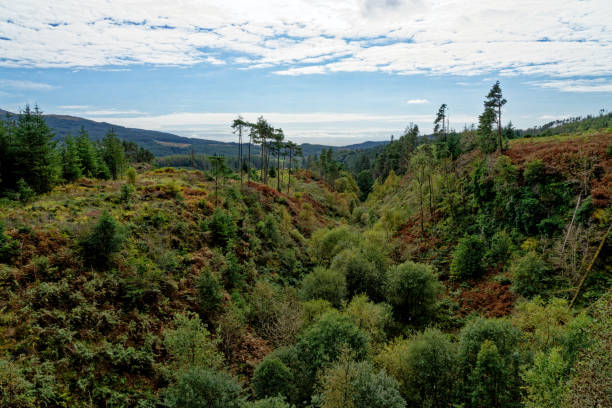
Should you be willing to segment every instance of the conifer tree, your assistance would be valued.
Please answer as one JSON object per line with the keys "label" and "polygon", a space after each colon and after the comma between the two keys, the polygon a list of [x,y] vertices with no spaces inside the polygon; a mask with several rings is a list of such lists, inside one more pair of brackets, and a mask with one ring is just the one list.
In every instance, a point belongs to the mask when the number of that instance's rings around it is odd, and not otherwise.
{"label": "conifer tree", "polygon": [[434,122],[434,134],[439,135],[444,135],[447,131],[446,127],[445,126],[446,112],[447,106],[446,104],[442,104],[439,109],[437,113],[436,118]]}
{"label": "conifer tree", "polygon": [[502,132],[501,111],[502,106],[506,104],[507,100],[503,98],[502,92],[499,81],[498,80],[492,87],[489,93],[485,102],[485,108],[491,108],[494,113],[494,117],[492,122],[497,121],[497,132],[498,136],[497,147],[497,151],[501,153],[502,145],[502,141],[501,136]]}
{"label": "conifer tree", "polygon": [[62,149],[62,177],[67,181],[71,182],[76,180],[81,177],[82,173],[81,162],[74,139],[71,135],[67,135],[64,139]]}
{"label": "conifer tree", "polygon": [[126,160],[123,145],[112,128],[106,134],[102,140],[101,153],[102,158],[106,164],[112,178],[116,179],[121,176],[126,166]]}
{"label": "conifer tree", "polygon": [[98,172],[98,166],[97,153],[95,147],[89,138],[87,131],[82,126],[76,138],[76,147],[80,162],[83,174],[88,177],[96,177]]}
{"label": "conifer tree", "polygon": [[55,149],[54,134],[47,125],[41,112],[37,105],[33,111],[27,105],[25,110],[19,116],[15,133],[15,180],[23,179],[37,193],[45,192],[51,190],[57,181],[59,174],[58,158]]}

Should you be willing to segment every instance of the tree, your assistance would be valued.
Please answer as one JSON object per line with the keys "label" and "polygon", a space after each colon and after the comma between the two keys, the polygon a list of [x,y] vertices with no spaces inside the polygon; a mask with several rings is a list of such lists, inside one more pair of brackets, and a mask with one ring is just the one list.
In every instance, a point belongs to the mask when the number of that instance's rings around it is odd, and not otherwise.
{"label": "tree", "polygon": [[76,148],[82,169],[83,174],[88,177],[95,177],[97,176],[99,164],[96,150],[89,138],[87,131],[82,126],[76,138]]}
{"label": "tree", "polygon": [[437,135],[442,135],[442,136],[446,134],[447,130],[445,126],[446,112],[447,106],[446,104],[442,104],[439,109],[437,113],[436,118],[434,121],[434,134]]}
{"label": "tree", "polygon": [[211,335],[204,324],[200,320],[197,314],[190,312],[183,314],[175,314],[173,321],[175,328],[164,330],[164,337],[163,342],[164,346],[173,360],[174,368],[178,369],[182,369],[190,367],[209,368],[217,369],[221,367],[223,360],[222,355],[218,352],[216,347],[218,342],[211,339]]}
{"label": "tree", "polygon": [[216,371],[199,368],[191,368],[187,370],[179,373],[177,380],[164,391],[164,402],[166,407],[173,408],[243,408],[246,400],[242,389],[239,383],[228,374],[221,371]]}
{"label": "tree", "polygon": [[462,238],[453,252],[453,257],[450,268],[450,274],[452,278],[456,280],[471,279],[478,279],[484,272],[484,266],[483,261],[485,253],[485,247],[483,241],[477,236],[473,235]]}
{"label": "tree", "polygon": [[302,296],[305,300],[316,299],[323,299],[328,301],[335,306],[339,306],[347,294],[346,279],[342,273],[336,270],[326,269],[318,266],[315,270],[303,278],[301,290]]}
{"label": "tree", "polygon": [[210,163],[212,168],[211,172],[215,180],[215,206],[219,205],[218,204],[218,193],[219,177],[225,178],[229,173],[229,169],[225,163],[225,156],[220,156],[214,155],[216,156],[209,156],[208,159]]}
{"label": "tree", "polygon": [[293,377],[291,370],[278,358],[274,357],[268,357],[263,360],[256,368],[253,374],[252,382],[252,386],[255,396],[258,398],[272,397],[280,395],[287,398],[291,396],[294,391],[294,387],[292,383]]}
{"label": "tree", "polygon": [[238,147],[238,151],[239,165],[241,180],[241,187],[243,182],[243,174],[242,170],[243,164],[243,151],[242,153],[243,145],[242,141],[243,133],[243,129],[249,126],[247,122],[243,120],[242,116],[238,116],[238,118],[234,120],[231,126],[234,129],[234,133],[238,133],[239,140]]}
{"label": "tree", "polygon": [[496,119],[496,114],[494,108],[489,106],[485,106],[484,112],[479,116],[478,135],[478,144],[480,148],[483,153],[491,153],[496,150],[497,143],[496,143],[494,135],[493,136],[492,126]]}
{"label": "tree", "polygon": [[324,371],[321,380],[321,390],[313,397],[313,401],[323,408],[406,408],[406,402],[399,393],[397,381],[386,374],[384,370],[376,370],[371,363],[366,361],[358,362],[352,361],[346,352],[338,362]]}
{"label": "tree", "polygon": [[370,170],[362,170],[357,177],[357,183],[360,190],[360,200],[365,201],[372,189],[374,183],[374,179]]}
{"label": "tree", "polygon": [[393,377],[399,382],[399,390],[410,406],[420,406],[430,408],[445,408],[451,406],[455,395],[455,384],[458,373],[457,360],[457,348],[455,343],[451,342],[450,336],[437,329],[429,329],[409,339],[399,339],[386,346],[374,360],[381,366]]}
{"label": "tree", "polygon": [[441,286],[435,274],[432,266],[424,264],[415,263],[410,260],[400,265],[393,267],[389,270],[385,289],[387,302],[392,305],[396,317],[399,321],[417,326],[425,324],[432,318],[436,310],[437,304],[437,297],[441,290]]}
{"label": "tree", "polygon": [[21,178],[38,193],[49,191],[55,184],[59,175],[58,159],[55,148],[54,135],[45,122],[42,112],[36,106],[33,112],[27,105],[25,110],[19,116],[14,134],[15,140],[15,182]]}
{"label": "tree", "polygon": [[74,138],[70,135],[68,135],[64,138],[62,150],[62,175],[65,180],[71,182],[81,177],[82,173],[81,162],[76,144]]}
{"label": "tree", "polygon": [[497,151],[501,154],[502,146],[502,141],[501,137],[502,133],[502,125],[501,110],[502,106],[506,104],[507,100],[503,97],[502,92],[499,81],[497,81],[492,87],[487,96],[487,100],[485,102],[485,107],[492,109],[495,114],[494,121],[497,121],[498,140],[497,145]]}
{"label": "tree", "polygon": [[83,253],[87,261],[93,266],[104,267],[108,265],[112,255],[120,249],[124,239],[122,228],[116,220],[105,210],[100,217],[97,223],[89,234],[81,243],[83,249]]}
{"label": "tree", "polygon": [[504,381],[505,377],[504,372],[505,368],[502,358],[499,353],[496,344],[489,340],[485,340],[482,344],[478,354],[475,367],[470,376],[470,382],[475,384],[471,394],[471,406],[479,408],[499,408],[507,406],[502,395],[502,391],[505,386]]}
{"label": "tree", "polygon": [[116,135],[114,129],[110,129],[105,135],[102,140],[101,147],[101,155],[109,170],[112,178],[116,180],[120,176],[122,175],[127,163],[125,156],[124,148],[120,140]]}
{"label": "tree", "polygon": [[410,159],[410,166],[412,169],[419,188],[420,222],[421,234],[424,234],[424,218],[423,203],[424,197],[423,190],[423,186],[427,179],[427,170],[429,166],[429,162],[430,158],[425,148],[420,147]]}
{"label": "tree", "polygon": [[302,156],[302,148],[292,141],[289,141],[286,143],[286,147],[289,151],[289,155],[288,178],[288,182],[287,195],[290,191],[291,182],[291,178],[293,163],[294,158],[298,156]]}

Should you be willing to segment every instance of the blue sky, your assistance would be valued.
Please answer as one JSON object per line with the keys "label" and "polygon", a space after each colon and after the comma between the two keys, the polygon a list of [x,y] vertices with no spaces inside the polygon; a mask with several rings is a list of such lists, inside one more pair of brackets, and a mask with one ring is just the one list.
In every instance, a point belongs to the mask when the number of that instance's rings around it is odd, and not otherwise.
{"label": "blue sky", "polygon": [[68,114],[134,127],[166,131],[192,137],[233,140],[229,123],[238,113],[253,121],[261,113],[295,141],[343,145],[368,140],[383,140],[398,134],[412,121],[425,132],[431,131],[433,117],[441,102],[449,106],[451,126],[458,129],[477,120],[484,97],[495,80],[500,80],[507,102],[503,116],[504,123],[510,120],[518,127],[528,127],[558,118],[593,113],[612,107],[612,5],[607,1],[485,1],[355,0],[339,2],[325,0],[190,2],[178,6],[156,1],[89,0],[86,4],[70,1],[45,2],[34,0],[25,3],[9,2],[0,5],[0,108],[14,111],[37,102],[46,113]]}

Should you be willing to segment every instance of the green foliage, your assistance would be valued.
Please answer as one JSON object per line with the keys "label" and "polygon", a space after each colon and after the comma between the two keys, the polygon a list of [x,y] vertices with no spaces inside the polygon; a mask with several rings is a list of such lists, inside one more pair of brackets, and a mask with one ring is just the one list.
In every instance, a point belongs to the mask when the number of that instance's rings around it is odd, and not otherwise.
{"label": "green foliage", "polygon": [[129,184],[133,186],[135,185],[137,176],[136,169],[135,171],[134,167],[129,167],[127,170],[126,174]]}
{"label": "green foliage", "polygon": [[105,210],[100,217],[98,221],[89,234],[81,241],[81,245],[85,259],[90,265],[102,268],[109,265],[112,257],[121,247],[125,238],[122,228],[118,222]]}
{"label": "green foliage", "polygon": [[491,261],[493,263],[506,262],[510,256],[512,251],[513,245],[512,239],[506,231],[498,231],[491,237],[489,250],[486,255],[487,260]]}
{"label": "green foliage", "polygon": [[357,184],[359,188],[360,194],[360,200],[365,201],[372,189],[374,183],[374,179],[372,175],[370,170],[363,170],[358,174],[357,179]]}
{"label": "green foliage", "polygon": [[69,135],[64,138],[63,147],[61,152],[62,156],[62,177],[67,181],[72,182],[81,177],[82,173],[81,161],[78,152],[75,140],[72,136]]}
{"label": "green foliage", "polygon": [[544,166],[542,161],[538,159],[531,161],[526,163],[523,172],[523,177],[525,181],[528,185],[533,185],[541,181],[544,175]]}
{"label": "green foliage", "polygon": [[4,407],[19,408],[33,408],[37,406],[36,401],[34,387],[25,377],[21,368],[14,363],[3,358],[0,358],[0,406]]}
{"label": "green foliage", "polygon": [[452,262],[450,268],[451,277],[455,280],[477,279],[481,277],[484,272],[483,260],[485,253],[485,247],[483,242],[478,236],[472,235],[460,239],[453,253]]}
{"label": "green foliage", "polygon": [[171,358],[174,367],[180,369],[190,367],[195,367],[207,369],[217,369],[221,367],[223,361],[223,357],[217,350],[216,346],[218,342],[211,339],[210,333],[195,313],[187,312],[183,314],[175,314],[174,319],[173,318],[175,329],[165,329],[163,343]]}
{"label": "green foliage", "polygon": [[392,313],[392,309],[388,304],[382,303],[377,304],[370,302],[366,295],[356,295],[351,301],[344,311],[357,325],[360,329],[367,333],[373,343],[381,344],[386,339],[387,331],[393,322]]}
{"label": "green foliage", "polygon": [[318,299],[323,299],[328,301],[335,306],[340,306],[341,302],[345,299],[347,294],[346,283],[346,278],[341,272],[334,270],[321,267],[317,267],[309,274],[304,277],[301,286],[301,295],[305,300]]}
{"label": "green foliage", "polygon": [[465,380],[462,386],[461,397],[474,406],[484,407],[497,406],[518,406],[520,401],[520,385],[519,366],[521,362],[517,349],[520,338],[520,330],[506,320],[476,318],[469,321],[461,331],[459,338],[459,359]]}
{"label": "green foliage", "polygon": [[344,249],[353,247],[358,245],[359,241],[359,237],[354,230],[347,226],[343,226],[331,229],[319,229],[312,236],[310,244],[310,251],[313,258],[321,265],[328,266],[333,258]]}
{"label": "green foliage", "polygon": [[365,294],[372,299],[378,301],[382,300],[384,296],[385,265],[386,261],[384,254],[377,253],[376,248],[367,248],[369,253],[363,250],[357,250],[351,248],[341,251],[333,260],[330,269],[341,273],[346,279],[346,285],[349,297],[351,297],[357,294]]}
{"label": "green foliage", "polygon": [[123,173],[127,164],[124,149],[122,143],[111,128],[106,134],[102,140],[101,145],[101,158],[105,163],[113,179],[118,179]]}
{"label": "green foliage", "polygon": [[300,337],[296,346],[297,357],[302,367],[300,393],[303,397],[311,396],[313,390],[315,373],[321,368],[337,360],[343,351],[348,350],[357,361],[366,358],[369,352],[369,337],[356,326],[350,318],[335,311],[331,311],[322,316],[316,323],[307,329]]}
{"label": "green foliage", "polygon": [[475,366],[469,377],[469,381],[474,385],[471,394],[471,406],[481,408],[497,407],[506,406],[511,401],[502,390],[506,385],[505,367],[503,360],[498,351],[496,344],[489,340],[484,340],[478,353]]}
{"label": "green foliage", "polygon": [[429,329],[408,340],[396,340],[385,347],[375,360],[380,365],[399,382],[399,390],[410,406],[421,406],[425,408],[441,408],[449,406],[454,400],[455,382],[458,374],[457,355],[457,346],[450,341],[449,336],[435,329]]}
{"label": "green foliage", "polygon": [[523,296],[530,297],[542,292],[546,286],[550,269],[546,262],[535,251],[531,251],[511,264],[510,270],[513,277],[513,290]]}
{"label": "green foliage", "polygon": [[270,397],[251,402],[245,408],[294,408],[294,406],[286,402],[285,398],[276,396],[277,397]]}
{"label": "green foliage", "polygon": [[266,358],[257,366],[253,374],[252,382],[252,386],[255,396],[259,399],[272,396],[277,396],[290,397],[294,391],[293,380],[293,375],[290,369],[278,358]]}
{"label": "green foliage", "polygon": [[321,377],[321,391],[313,397],[313,402],[322,408],[343,408],[347,407],[360,408],[406,408],[406,403],[399,393],[397,382],[382,370],[376,370],[368,361],[357,362],[349,360],[345,355],[339,362],[325,370]]}
{"label": "green foliage", "polygon": [[5,227],[3,223],[0,223],[0,263],[6,263],[10,262],[11,258],[17,254],[18,243],[4,232]]}
{"label": "green foliage", "polygon": [[226,247],[235,234],[236,228],[234,221],[231,215],[222,210],[217,208],[213,213],[209,220],[208,219],[204,226],[209,233],[210,231],[212,244],[217,246]]}
{"label": "green foliage", "polygon": [[561,351],[554,347],[549,353],[539,352],[535,355],[533,366],[522,373],[522,378],[525,382],[525,387],[527,394],[525,407],[530,408],[554,408],[562,406],[565,395],[569,390],[567,382],[568,363],[564,361]]}
{"label": "green foliage", "polygon": [[399,321],[416,326],[427,324],[434,315],[436,310],[437,301],[437,297],[441,290],[441,286],[432,267],[428,265],[408,261],[400,265],[391,268],[388,273],[385,292],[387,301],[393,308],[395,316]]}
{"label": "green foliage", "polygon": [[183,372],[179,373],[177,380],[164,391],[164,402],[167,407],[172,408],[243,408],[246,399],[243,395],[243,391],[240,385],[227,373],[199,368],[191,368]]}
{"label": "green foliage", "polygon": [[23,178],[22,178],[17,181],[16,188],[17,193],[18,197],[21,202],[27,202],[33,199],[36,194],[36,193],[27,183]]}
{"label": "green foliage", "polygon": [[221,305],[223,298],[222,286],[217,278],[210,270],[206,269],[201,272],[196,281],[196,286],[197,286],[199,302],[204,313],[209,314],[215,313]]}
{"label": "green foliage", "polygon": [[121,187],[120,192],[119,201],[124,204],[129,204],[131,201],[134,194],[135,190],[132,184],[123,184]]}

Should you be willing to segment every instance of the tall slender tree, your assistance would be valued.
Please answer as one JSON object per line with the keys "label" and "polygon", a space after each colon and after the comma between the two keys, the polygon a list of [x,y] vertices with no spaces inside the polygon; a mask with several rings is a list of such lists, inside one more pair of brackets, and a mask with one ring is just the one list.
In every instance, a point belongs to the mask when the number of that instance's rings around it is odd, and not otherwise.
{"label": "tall slender tree", "polygon": [[243,144],[242,141],[243,133],[243,129],[247,127],[248,123],[243,120],[242,116],[239,115],[237,119],[234,120],[231,126],[234,129],[234,133],[238,134],[239,141],[238,146],[239,166],[241,185],[242,187],[243,181],[243,174],[242,170],[243,164],[243,157],[242,148]]}
{"label": "tall slender tree", "polygon": [[436,118],[434,121],[434,134],[438,135],[442,135],[442,136],[446,134],[447,130],[445,127],[445,123],[447,106],[446,104],[442,104],[439,109],[437,113]]}
{"label": "tall slender tree", "polygon": [[106,164],[110,172],[111,178],[116,179],[122,175],[127,163],[123,146],[120,140],[116,135],[114,129],[110,129],[106,134],[102,140],[102,149],[101,147],[102,158]]}
{"label": "tall slender tree", "polygon": [[279,128],[274,130],[272,146],[273,150],[277,157],[277,190],[280,191],[280,158],[281,152],[284,146],[284,134],[282,129]]}
{"label": "tall slender tree", "polygon": [[497,145],[497,151],[501,153],[502,147],[502,125],[501,110],[502,106],[506,104],[507,100],[503,97],[502,92],[499,81],[497,81],[492,87],[487,96],[485,103],[485,107],[491,108],[495,114],[495,119],[497,123],[497,132],[498,136]]}
{"label": "tall slender tree", "polygon": [[83,174],[87,177],[96,177],[97,175],[99,165],[98,160],[97,153],[94,146],[89,138],[87,131],[82,126],[75,140],[77,152],[80,160]]}
{"label": "tall slender tree", "polygon": [[215,206],[218,206],[218,196],[219,178],[224,179],[228,173],[228,169],[226,165],[224,156],[220,156],[214,155],[216,156],[209,156],[208,159],[211,165],[211,172],[215,180]]}
{"label": "tall slender tree", "polygon": [[82,173],[81,160],[79,156],[75,140],[69,133],[64,139],[62,149],[62,175],[65,180],[71,182],[81,177]]}

